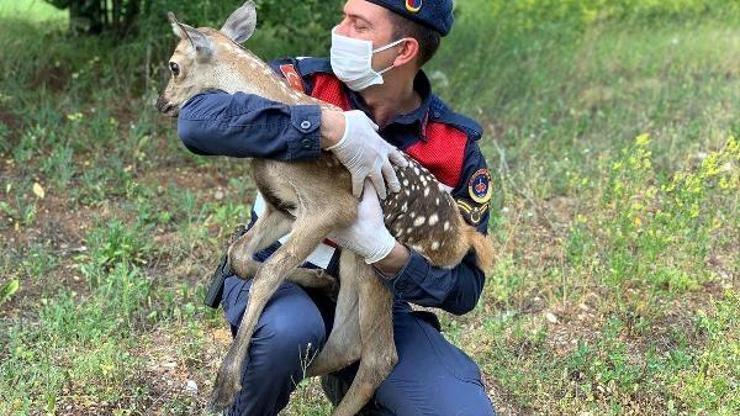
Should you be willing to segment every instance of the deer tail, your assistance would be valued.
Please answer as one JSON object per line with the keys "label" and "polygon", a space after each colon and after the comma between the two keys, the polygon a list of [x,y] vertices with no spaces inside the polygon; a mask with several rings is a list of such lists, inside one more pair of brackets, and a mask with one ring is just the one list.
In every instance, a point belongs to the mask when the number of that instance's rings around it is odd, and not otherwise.
{"label": "deer tail", "polygon": [[467,226],[465,230],[467,240],[476,253],[478,267],[485,272],[489,272],[492,270],[495,256],[493,243],[490,237],[484,235],[479,232],[472,226]]}

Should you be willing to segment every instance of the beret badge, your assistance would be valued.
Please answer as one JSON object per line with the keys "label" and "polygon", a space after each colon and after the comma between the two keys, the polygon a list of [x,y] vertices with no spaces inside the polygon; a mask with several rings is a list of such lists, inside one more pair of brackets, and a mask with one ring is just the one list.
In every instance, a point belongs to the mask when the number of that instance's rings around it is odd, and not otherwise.
{"label": "beret badge", "polygon": [[413,13],[418,13],[421,9],[423,2],[423,0],[405,0],[406,9],[410,12]]}

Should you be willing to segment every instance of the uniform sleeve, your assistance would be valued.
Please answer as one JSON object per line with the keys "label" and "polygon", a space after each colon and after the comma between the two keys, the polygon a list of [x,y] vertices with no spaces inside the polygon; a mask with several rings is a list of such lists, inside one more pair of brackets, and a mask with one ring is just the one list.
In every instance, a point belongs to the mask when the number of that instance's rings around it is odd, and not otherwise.
{"label": "uniform sleeve", "polygon": [[[475,307],[483,290],[486,274],[476,266],[476,255],[471,251],[466,254],[461,263],[451,269],[435,267],[416,251],[409,249],[411,254],[407,264],[396,276],[384,280],[386,284],[398,298],[423,306],[437,307],[454,314],[460,315],[468,312]],[[468,194],[468,182],[475,173],[487,168],[485,160],[475,142],[470,142],[466,154],[463,174],[460,183],[451,193],[459,201],[463,200],[472,202]],[[475,226],[483,235],[487,234],[488,219],[490,215],[486,206],[486,210],[480,209],[480,216],[470,216],[461,208],[462,213],[468,223]]]}
{"label": "uniform sleeve", "polygon": [[[296,105],[290,106],[252,94],[239,93],[229,94],[222,91],[212,91],[194,96],[181,108],[178,120],[178,133],[184,145],[194,153],[204,155],[218,155],[236,157],[252,157],[283,160],[309,160],[318,158],[321,152],[320,145],[320,129],[321,111],[319,105]],[[280,75],[279,67],[280,61],[274,61],[269,64]]]}
{"label": "uniform sleeve", "polygon": [[181,108],[178,123],[178,133],[184,145],[194,153],[204,155],[219,155],[237,157],[253,157],[284,160],[303,160],[319,158],[320,152],[320,123],[321,111],[318,105],[300,105],[288,106],[252,94],[216,92],[209,92],[195,95]]}

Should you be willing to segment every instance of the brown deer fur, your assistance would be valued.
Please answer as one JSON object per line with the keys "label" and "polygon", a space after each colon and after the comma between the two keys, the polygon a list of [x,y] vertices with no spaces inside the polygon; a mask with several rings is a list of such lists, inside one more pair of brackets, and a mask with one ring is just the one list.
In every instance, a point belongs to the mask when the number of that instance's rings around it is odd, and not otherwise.
{"label": "brown deer fur", "polygon": [[[301,264],[330,232],[351,224],[356,218],[358,201],[352,196],[349,172],[328,152],[324,152],[318,160],[299,162],[253,159],[252,164],[254,181],[267,202],[267,209],[248,232],[230,246],[228,256],[232,270],[244,278],[254,275],[248,304],[235,339],[219,370],[211,403],[216,409],[229,407],[238,391],[249,343],[263,308],[280,284],[288,277],[302,284],[319,287],[329,286],[330,279],[320,272],[299,272]],[[335,410],[334,415],[354,415],[372,397],[376,388],[387,376],[397,361],[392,329],[392,297],[368,264],[348,250],[343,250],[340,259],[340,282],[335,323],[326,344],[307,370],[308,376],[324,374],[340,369],[359,359],[360,367],[351,387]],[[288,83],[273,73],[269,66],[237,43],[251,36],[256,20],[254,4],[249,0],[234,12],[220,31],[209,28],[195,29],[179,22],[170,14],[173,30],[181,38],[170,60],[179,66],[179,74],[172,77],[156,105],[163,113],[175,116],[183,103],[195,94],[210,89],[251,93],[286,104],[317,104],[329,109],[337,108],[291,89]],[[484,270],[491,267],[493,252],[490,241],[464,221],[452,197],[424,167],[409,158],[408,168],[395,168],[403,189],[382,201],[385,225],[397,239],[420,253],[436,266],[452,268],[471,249],[476,252],[479,265]],[[258,266],[252,259],[252,254],[268,246],[290,230],[292,236],[266,261]]]}

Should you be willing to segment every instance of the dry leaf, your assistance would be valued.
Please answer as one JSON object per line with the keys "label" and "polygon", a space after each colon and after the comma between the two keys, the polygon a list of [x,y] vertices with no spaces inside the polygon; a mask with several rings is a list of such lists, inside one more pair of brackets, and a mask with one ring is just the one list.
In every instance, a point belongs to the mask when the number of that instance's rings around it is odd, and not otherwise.
{"label": "dry leaf", "polygon": [[34,183],[33,188],[33,193],[39,198],[44,198],[45,196],[45,192],[41,185],[38,183]]}

